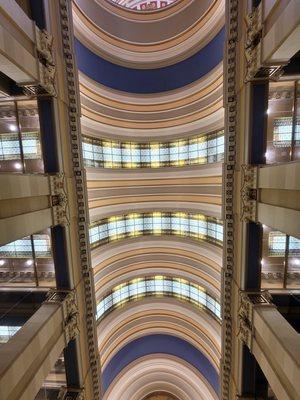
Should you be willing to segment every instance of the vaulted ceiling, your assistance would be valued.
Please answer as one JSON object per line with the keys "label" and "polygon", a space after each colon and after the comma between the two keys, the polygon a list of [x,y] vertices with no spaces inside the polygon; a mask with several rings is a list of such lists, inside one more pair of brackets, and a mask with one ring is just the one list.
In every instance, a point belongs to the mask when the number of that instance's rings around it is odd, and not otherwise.
{"label": "vaulted ceiling", "polygon": [[224,151],[222,85],[223,70],[222,65],[224,33],[224,0],[178,0],[171,4],[155,1],[121,2],[116,3],[105,0],[75,0],[73,4],[77,59],[81,95],[83,148],[87,176],[90,216],[90,236],[97,308],[99,350],[101,362],[104,400],[173,400],[216,399],[219,391],[220,335],[220,297],[222,242],[221,200],[222,169],[221,165]]}

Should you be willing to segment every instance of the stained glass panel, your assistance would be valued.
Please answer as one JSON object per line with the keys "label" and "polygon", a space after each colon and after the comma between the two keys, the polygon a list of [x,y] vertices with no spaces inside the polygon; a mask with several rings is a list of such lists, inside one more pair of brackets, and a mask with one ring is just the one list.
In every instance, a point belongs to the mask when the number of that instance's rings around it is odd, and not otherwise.
{"label": "stained glass panel", "polygon": [[204,240],[221,246],[223,239],[223,226],[221,221],[211,217],[207,217],[201,214],[177,213],[170,213],[152,212],[154,213],[131,214],[104,219],[91,225],[89,230],[91,247],[94,247],[124,238],[136,237],[140,235],[175,235],[193,238],[199,240]]}
{"label": "stained glass panel", "polygon": [[202,135],[199,137],[166,143],[150,143],[116,142],[83,136],[83,156],[86,167],[107,168],[155,168],[175,166],[180,166],[211,163],[223,161],[224,155],[224,134],[222,130],[220,132]]}
{"label": "stained glass panel", "polygon": [[101,319],[109,312],[127,302],[133,300],[147,296],[172,296],[190,302],[199,307],[209,310],[216,318],[221,319],[221,305],[200,286],[180,278],[176,278],[163,276],[153,276],[155,277],[138,278],[120,285],[115,288],[108,294],[100,300],[97,306],[97,319]]}

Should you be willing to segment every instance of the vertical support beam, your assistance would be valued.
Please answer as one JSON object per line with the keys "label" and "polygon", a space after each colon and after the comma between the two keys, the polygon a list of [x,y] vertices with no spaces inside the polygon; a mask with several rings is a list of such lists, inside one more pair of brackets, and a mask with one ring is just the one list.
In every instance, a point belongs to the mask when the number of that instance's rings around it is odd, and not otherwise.
{"label": "vertical support beam", "polygon": [[56,284],[58,289],[72,289],[70,273],[69,268],[69,264],[67,248],[67,243],[65,227],[60,225],[52,227],[51,232],[53,257],[55,268]]}
{"label": "vertical support beam", "polygon": [[45,173],[58,173],[60,170],[58,150],[57,139],[57,131],[55,121],[55,117],[53,99],[49,97],[39,97],[38,100],[39,117],[40,121],[41,137],[43,158]]}
{"label": "vertical support beam", "polygon": [[242,366],[243,364],[242,385],[242,395],[237,397],[240,399],[246,399],[250,400],[260,399],[262,400],[267,399],[268,383],[260,367],[255,358],[246,345],[243,345],[242,355],[243,359]]}
{"label": "vertical support beam", "polygon": [[245,273],[245,290],[257,290],[260,288],[261,278],[261,269],[262,247],[262,238],[263,232],[262,225],[261,225],[251,221],[247,223],[246,240],[246,250]]}
{"label": "vertical support beam", "polygon": [[250,124],[250,146],[249,163],[254,165],[261,164],[265,164],[266,140],[267,115],[268,103],[268,92],[269,88],[268,81],[258,82],[251,83],[251,96],[250,113],[251,117]]}
{"label": "vertical support beam", "polygon": [[39,28],[40,29],[46,29],[45,17],[44,2],[43,0],[29,0],[31,12],[31,17],[35,22]]}
{"label": "vertical support beam", "polygon": [[71,340],[68,344],[66,348],[64,350],[64,356],[66,375],[67,386],[70,387],[75,387],[80,388],[82,384],[80,377],[78,365],[79,365],[78,352],[76,341],[77,340]]}

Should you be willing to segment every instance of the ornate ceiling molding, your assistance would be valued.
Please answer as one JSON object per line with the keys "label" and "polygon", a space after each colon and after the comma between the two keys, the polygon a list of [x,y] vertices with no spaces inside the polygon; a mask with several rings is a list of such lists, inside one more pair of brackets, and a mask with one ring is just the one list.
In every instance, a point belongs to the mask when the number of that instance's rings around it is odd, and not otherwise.
{"label": "ornate ceiling molding", "polygon": [[211,115],[223,109],[223,103],[219,95],[218,98],[213,101],[208,105],[204,107],[198,108],[194,111],[179,117],[173,117],[166,120],[146,120],[145,118],[140,121],[134,118],[130,120],[121,119],[101,114],[92,109],[87,108],[83,101],[81,110],[82,112],[82,116],[91,120],[99,124],[112,126],[115,130],[116,127],[129,129],[134,130],[141,129],[139,130],[154,129],[162,129],[182,125],[186,125],[190,123],[197,122],[202,119]]}

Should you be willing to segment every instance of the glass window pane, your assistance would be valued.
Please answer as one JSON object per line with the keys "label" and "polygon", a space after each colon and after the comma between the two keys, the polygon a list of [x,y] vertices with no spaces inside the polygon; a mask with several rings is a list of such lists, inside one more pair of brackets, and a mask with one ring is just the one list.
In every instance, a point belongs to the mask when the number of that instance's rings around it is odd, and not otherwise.
{"label": "glass window pane", "polygon": [[177,140],[173,142],[165,143],[143,143],[127,142],[121,143],[114,141],[109,141],[83,136],[83,155],[86,166],[102,167],[107,168],[138,168],[142,167],[147,168],[156,168],[164,166],[181,166],[193,164],[201,164],[209,162],[218,162],[223,160],[224,152],[224,132],[220,131],[221,132],[204,135],[186,140]]}

